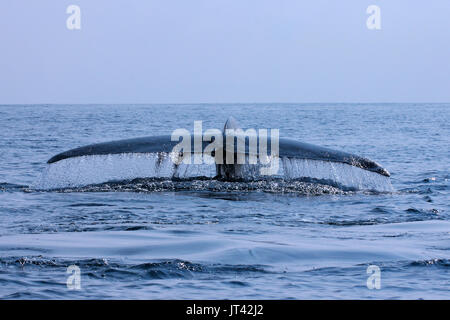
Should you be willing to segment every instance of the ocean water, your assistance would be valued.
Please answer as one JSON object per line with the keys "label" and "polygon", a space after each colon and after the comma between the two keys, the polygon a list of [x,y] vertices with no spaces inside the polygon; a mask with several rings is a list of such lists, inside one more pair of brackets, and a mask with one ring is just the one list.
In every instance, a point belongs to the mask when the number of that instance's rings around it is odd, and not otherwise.
{"label": "ocean water", "polygon": [[[357,299],[450,299],[450,104],[274,104],[110,105],[2,105],[0,111],[0,299]],[[281,136],[360,155],[378,162],[391,173],[390,189],[351,191],[315,183],[229,182],[194,179],[172,181],[168,179],[139,179],[72,188],[38,188],[50,157],[68,149],[93,143],[143,136],[169,134],[176,128],[193,129],[194,120],[203,120],[203,128],[221,128],[231,114],[246,128],[278,128]],[[80,290],[67,285],[73,277],[70,266],[79,268]],[[81,165],[75,162],[64,168],[68,176]],[[86,174],[96,176],[108,168],[99,166]],[[369,289],[373,277],[379,275],[379,288]],[[378,266],[380,273],[368,273],[368,266]],[[337,168],[342,178],[350,173]],[[130,167],[136,164],[137,159],[129,158]]]}

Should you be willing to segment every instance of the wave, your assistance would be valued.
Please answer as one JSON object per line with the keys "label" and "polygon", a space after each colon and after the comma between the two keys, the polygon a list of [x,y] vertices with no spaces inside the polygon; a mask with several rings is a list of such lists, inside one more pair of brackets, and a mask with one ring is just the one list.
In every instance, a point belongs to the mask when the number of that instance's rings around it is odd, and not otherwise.
{"label": "wave", "polygon": [[0,183],[0,192],[12,191],[23,190],[28,188],[28,186],[15,184],[5,182],[1,182],[3,183]]}
{"label": "wave", "polygon": [[72,265],[77,265],[79,268],[88,272],[88,276],[95,278],[102,278],[107,275],[110,279],[118,278],[123,279],[125,276],[128,280],[135,278],[140,279],[144,278],[151,279],[188,278],[192,278],[193,274],[204,275],[212,274],[229,275],[256,273],[275,273],[275,271],[270,271],[268,266],[260,265],[248,265],[208,264],[195,263],[180,259],[164,259],[132,264],[128,264],[109,259],[96,258],[92,258],[76,260],[56,258],[48,258],[41,256],[34,256],[30,257],[6,257],[0,258],[0,267],[15,267],[25,271],[35,268],[44,269],[65,269]]}

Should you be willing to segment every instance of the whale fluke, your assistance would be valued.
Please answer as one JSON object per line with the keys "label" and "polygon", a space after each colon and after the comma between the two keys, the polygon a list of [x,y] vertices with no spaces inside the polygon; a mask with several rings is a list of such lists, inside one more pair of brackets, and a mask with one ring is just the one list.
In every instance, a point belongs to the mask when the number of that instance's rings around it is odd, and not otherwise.
{"label": "whale fluke", "polygon": [[[345,175],[359,175],[358,185],[361,185],[364,174],[356,173],[356,169],[376,175],[371,178],[377,180],[376,176],[389,177],[390,173],[378,163],[364,157],[285,138],[277,139],[279,149],[278,154],[281,164],[281,173],[275,177],[288,179],[307,178],[325,180],[345,180]],[[78,158],[88,159],[92,156],[103,156],[145,154],[155,154],[159,160],[162,155],[170,155],[179,141],[171,141],[171,135],[161,135],[129,139],[93,144],[65,151],[50,158],[47,164],[54,165],[66,160]],[[210,176],[225,179],[245,179],[255,165],[249,164],[242,165],[235,162],[230,164],[225,162],[218,164],[216,158],[215,175]],[[223,127],[223,144],[222,151],[226,150],[227,130],[235,129],[243,132],[235,118],[229,117]],[[248,157],[249,153],[250,136],[244,136],[245,148],[238,151]],[[148,176],[139,176],[139,170],[135,168],[137,172],[122,175],[138,178]],[[267,150],[271,150],[272,142],[271,137],[267,137]],[[207,164],[193,164],[185,166],[206,168]],[[202,141],[202,151],[212,142],[208,141]],[[191,153],[194,154],[194,136],[191,136]],[[174,163],[173,177],[181,174],[175,172],[178,167]],[[344,168],[356,168],[350,171]],[[171,175],[169,168],[167,175]],[[235,157],[238,152],[235,148]],[[257,137],[259,143],[261,137]],[[118,171],[115,168],[112,172]],[[260,147],[258,143],[258,153]],[[204,172],[203,168],[199,171]],[[347,180],[356,180],[352,178]]]}

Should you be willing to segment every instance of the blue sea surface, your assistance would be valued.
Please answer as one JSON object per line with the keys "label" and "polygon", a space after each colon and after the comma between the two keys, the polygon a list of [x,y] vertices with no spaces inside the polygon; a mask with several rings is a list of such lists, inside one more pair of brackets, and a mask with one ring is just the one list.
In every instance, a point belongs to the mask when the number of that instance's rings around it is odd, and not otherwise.
{"label": "blue sea surface", "polygon": [[[450,104],[271,104],[84,105],[0,105],[0,298],[5,299],[450,299]],[[203,120],[203,128],[221,128],[231,114],[246,128],[278,128],[281,136],[360,155],[376,161],[391,172],[392,192],[371,192],[361,191],[317,193],[283,187],[268,189],[261,185],[245,189],[245,181],[236,188],[218,181],[214,187],[202,188],[202,181],[186,181],[182,187],[145,188],[140,182],[79,189],[39,190],[34,187],[52,156],[65,150],[93,143],[144,136],[170,134],[174,129],[185,128],[192,131],[195,120]],[[80,269],[80,290],[72,290],[70,279],[69,265]],[[379,289],[367,285],[372,283],[369,265],[380,269]]]}

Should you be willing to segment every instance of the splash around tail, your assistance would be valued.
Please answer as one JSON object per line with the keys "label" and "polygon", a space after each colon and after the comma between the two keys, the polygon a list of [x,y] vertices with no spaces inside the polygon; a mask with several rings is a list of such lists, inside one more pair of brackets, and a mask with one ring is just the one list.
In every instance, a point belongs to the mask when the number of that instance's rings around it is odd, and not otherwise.
{"label": "splash around tail", "polygon": [[234,118],[229,117],[222,130],[210,129],[203,131],[201,121],[194,122],[194,135],[185,129],[175,129],[171,135],[147,137],[100,143],[69,150],[51,158],[36,187],[42,189],[48,189],[78,187],[112,181],[121,181],[139,178],[188,179],[204,178],[225,181],[271,181],[275,180],[315,182],[350,190],[365,190],[392,191],[388,171],[372,160],[351,154],[279,137],[279,129],[242,129]]}

